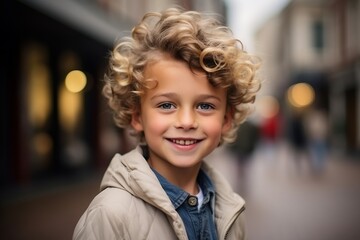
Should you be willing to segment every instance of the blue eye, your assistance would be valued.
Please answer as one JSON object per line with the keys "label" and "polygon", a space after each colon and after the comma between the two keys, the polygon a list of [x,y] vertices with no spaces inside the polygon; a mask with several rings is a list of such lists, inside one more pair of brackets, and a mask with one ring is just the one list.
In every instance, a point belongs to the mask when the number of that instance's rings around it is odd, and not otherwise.
{"label": "blue eye", "polygon": [[198,105],[198,108],[202,110],[210,110],[214,109],[214,106],[211,104],[206,103],[202,103]]}
{"label": "blue eye", "polygon": [[175,108],[174,104],[168,103],[161,103],[163,104],[159,104],[158,107],[161,109],[170,109]]}

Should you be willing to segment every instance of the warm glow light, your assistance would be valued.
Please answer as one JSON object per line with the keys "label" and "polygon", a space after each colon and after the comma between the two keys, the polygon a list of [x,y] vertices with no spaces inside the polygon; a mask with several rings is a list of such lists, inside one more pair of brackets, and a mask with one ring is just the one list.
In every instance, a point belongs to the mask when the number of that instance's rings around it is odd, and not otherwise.
{"label": "warm glow light", "polygon": [[81,91],[85,88],[87,81],[86,75],[81,71],[77,70],[73,70],[67,74],[65,81],[65,85],[68,91],[76,93]]}
{"label": "warm glow light", "polygon": [[65,87],[63,85],[59,90],[59,111],[60,123],[63,129],[67,130],[69,132],[73,132],[76,128],[81,114],[83,103],[83,98],[82,94],[76,94],[72,92],[67,91]]}
{"label": "warm glow light", "polygon": [[45,123],[48,117],[52,107],[51,102],[51,97],[49,77],[49,73],[46,67],[41,65],[34,65],[32,69],[29,70],[28,78],[28,86],[27,90],[28,92],[27,99],[29,118],[31,123],[38,127],[43,126]]}
{"label": "warm glow light", "polygon": [[275,116],[279,113],[279,103],[277,99],[275,97],[271,96],[262,96],[258,101],[257,108],[260,116],[264,118],[271,118]]}
{"label": "warm glow light", "polygon": [[299,108],[309,106],[314,101],[315,95],[314,89],[309,84],[305,83],[299,83],[292,86],[288,89],[287,95],[289,103],[295,107]]}

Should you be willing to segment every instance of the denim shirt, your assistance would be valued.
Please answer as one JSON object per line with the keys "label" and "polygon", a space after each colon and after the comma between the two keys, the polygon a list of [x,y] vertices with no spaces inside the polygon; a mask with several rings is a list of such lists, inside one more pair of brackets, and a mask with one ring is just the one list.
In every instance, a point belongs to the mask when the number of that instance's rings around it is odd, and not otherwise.
{"label": "denim shirt", "polygon": [[197,178],[197,182],[203,192],[204,197],[202,205],[200,209],[198,209],[198,201],[196,196],[191,195],[169,182],[155,170],[153,169],[160,183],[167,194],[184,223],[188,237],[191,240],[199,239],[204,240],[213,240],[217,239],[217,235],[214,217],[214,200],[215,192],[214,187],[210,179],[204,171],[200,170]]}

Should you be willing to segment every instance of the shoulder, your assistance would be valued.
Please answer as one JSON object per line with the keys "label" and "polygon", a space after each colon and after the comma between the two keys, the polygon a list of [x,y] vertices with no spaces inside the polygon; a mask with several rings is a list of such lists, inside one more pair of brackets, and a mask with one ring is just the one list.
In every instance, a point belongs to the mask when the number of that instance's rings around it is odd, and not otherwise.
{"label": "shoulder", "polygon": [[147,204],[142,200],[132,195],[128,192],[122,189],[114,188],[109,187],[100,192],[92,201],[87,209],[82,215],[75,228],[73,239],[116,239],[120,237],[120,239],[130,239],[130,236],[134,234],[133,226],[137,226],[140,224],[138,216],[141,216],[145,221],[150,222],[152,217],[155,213],[156,210],[148,204]]}
{"label": "shoulder", "polygon": [[109,187],[104,189],[94,198],[89,207],[89,211],[98,209],[102,209],[109,212],[109,214],[116,212],[118,213],[123,211],[124,213],[129,212],[124,209],[128,208],[131,203],[135,198],[128,192],[123,189],[111,187]]}
{"label": "shoulder", "polygon": [[133,195],[125,190],[122,189],[109,187],[100,192],[93,200],[89,206],[87,212],[96,216],[96,212],[101,215],[100,218],[105,217],[111,219],[114,221],[126,222],[127,224],[133,222],[136,213],[140,213],[141,217],[144,219],[151,219],[159,210],[142,199]]}
{"label": "shoulder", "polygon": [[126,222],[128,203],[125,202],[131,202],[131,198],[128,193],[120,189],[113,189],[109,188],[102,191],[96,196],[94,198],[86,210],[81,217],[76,226],[74,233],[74,239],[85,239],[89,237],[99,238],[103,237],[104,232],[113,233],[111,234],[118,235],[123,234],[126,229],[124,226],[122,230],[123,223]]}

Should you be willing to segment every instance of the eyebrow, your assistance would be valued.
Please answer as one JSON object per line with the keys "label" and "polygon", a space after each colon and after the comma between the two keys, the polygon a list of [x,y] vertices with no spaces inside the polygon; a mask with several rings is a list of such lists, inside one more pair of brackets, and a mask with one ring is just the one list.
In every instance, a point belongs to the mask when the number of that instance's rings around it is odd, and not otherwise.
{"label": "eyebrow", "polygon": [[[168,93],[164,93],[155,95],[151,97],[151,101],[152,100],[156,98],[162,97],[173,98],[177,98],[178,96],[178,94],[176,93],[170,92]],[[198,99],[205,100],[210,99],[214,99],[220,102],[221,102],[221,99],[219,97],[209,94],[201,94],[197,96]]]}

